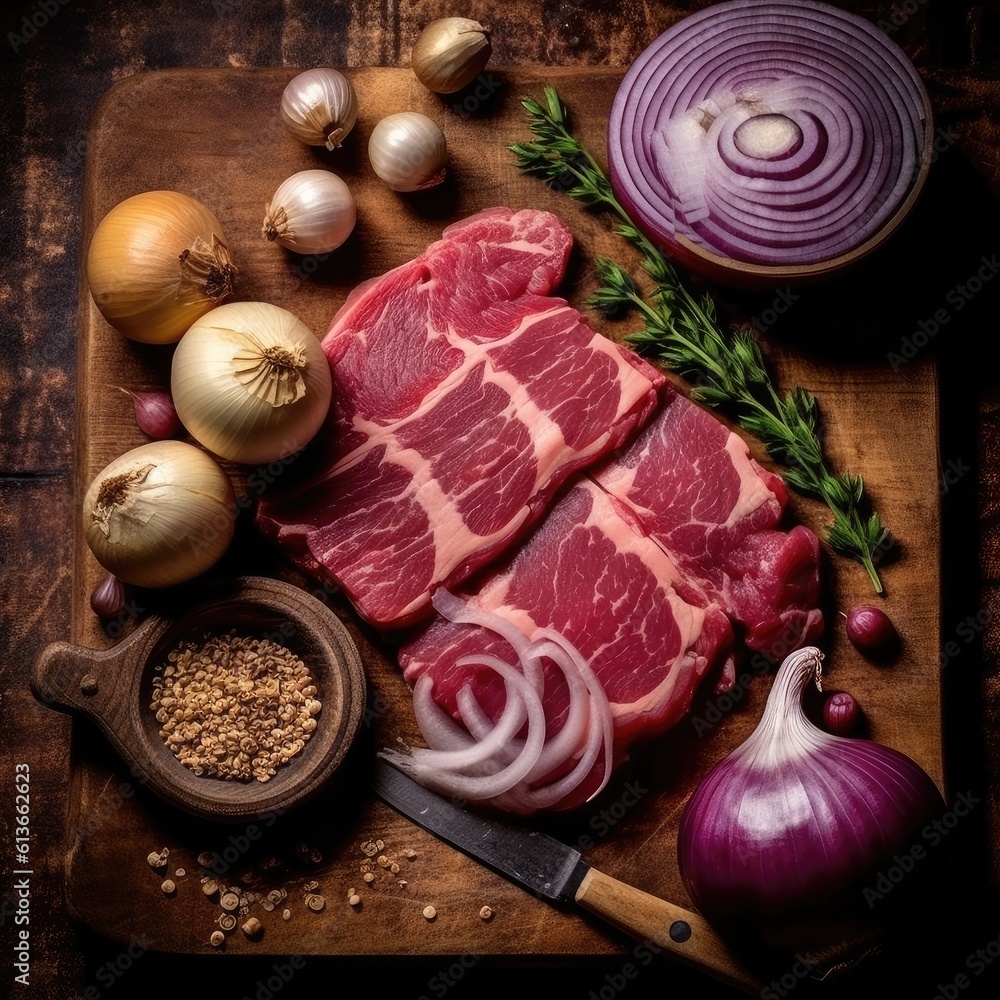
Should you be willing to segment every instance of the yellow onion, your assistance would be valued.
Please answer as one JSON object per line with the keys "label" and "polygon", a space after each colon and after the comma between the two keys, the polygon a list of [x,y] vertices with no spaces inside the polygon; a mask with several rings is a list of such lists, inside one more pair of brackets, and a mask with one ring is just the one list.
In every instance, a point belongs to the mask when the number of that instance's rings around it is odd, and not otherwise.
{"label": "yellow onion", "polygon": [[96,229],[87,254],[87,279],[95,302],[107,322],[130,339],[146,343],[173,343],[180,339],[192,323],[231,293],[236,267],[231,263],[228,248],[217,218],[206,206],[188,195],[172,191],[152,191],[130,197],[111,210]]}
{"label": "yellow onion", "polygon": [[444,94],[456,92],[470,83],[485,67],[492,53],[488,32],[479,22],[461,17],[446,17],[431,22],[424,28],[413,47],[411,58],[412,69],[420,82],[433,91]]}
{"label": "yellow onion", "polygon": [[101,565],[121,581],[143,587],[165,587],[188,581],[212,567],[226,550],[234,532],[236,505],[232,485],[216,461],[193,445],[177,441],[159,441],[136,448],[110,463],[94,480],[86,492],[83,505],[84,533],[89,547]]}
{"label": "yellow onion", "polygon": [[223,458],[246,464],[264,463],[289,456],[306,445],[321,427],[330,405],[332,386],[329,364],[315,335],[292,313],[264,302],[237,302],[218,307],[193,324],[176,349],[172,365],[171,389],[175,407],[184,426],[202,445]]}

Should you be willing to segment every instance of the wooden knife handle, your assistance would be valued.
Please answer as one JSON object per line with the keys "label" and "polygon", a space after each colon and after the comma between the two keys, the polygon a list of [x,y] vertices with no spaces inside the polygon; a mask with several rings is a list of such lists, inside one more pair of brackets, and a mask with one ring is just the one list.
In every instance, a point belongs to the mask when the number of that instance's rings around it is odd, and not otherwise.
{"label": "wooden knife handle", "polygon": [[638,889],[591,868],[584,877],[575,897],[577,903],[638,940],[648,942],[746,992],[759,996],[765,986],[735,960],[723,942],[701,916]]}

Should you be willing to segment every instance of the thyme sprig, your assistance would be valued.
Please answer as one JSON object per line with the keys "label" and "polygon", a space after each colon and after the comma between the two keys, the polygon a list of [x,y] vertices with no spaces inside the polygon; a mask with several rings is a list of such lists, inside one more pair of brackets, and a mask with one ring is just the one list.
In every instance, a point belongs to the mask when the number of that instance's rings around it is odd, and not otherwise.
{"label": "thyme sprig", "polygon": [[547,87],[544,104],[524,98],[532,141],[510,145],[520,168],[590,207],[611,212],[616,218],[615,231],[638,249],[652,288],[647,294],[623,267],[603,256],[594,259],[600,285],[587,304],[609,313],[635,310],[644,322],[643,328],[625,338],[695,384],[694,397],[724,411],[764,442],[770,455],[787,468],[785,479],[800,493],[823,501],[835,518],[826,531],[832,549],[863,564],[878,594],[883,588],[875,565],[893,543],[878,514],[871,510],[860,475],[833,474],[823,449],[819,408],[814,395],[799,387],[781,397],[765,363],[760,344],[748,326],[729,330],[721,325],[711,295],[697,296],[681,279],[673,263],[639,231],[617,199],[601,166],[569,130],[566,109],[554,88]]}

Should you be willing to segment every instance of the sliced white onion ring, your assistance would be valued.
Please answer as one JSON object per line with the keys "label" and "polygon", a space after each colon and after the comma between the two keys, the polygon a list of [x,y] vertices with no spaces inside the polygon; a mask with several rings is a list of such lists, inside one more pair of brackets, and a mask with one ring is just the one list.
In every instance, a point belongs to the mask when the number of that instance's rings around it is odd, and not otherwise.
{"label": "sliced white onion ring", "polygon": [[388,748],[379,752],[382,757],[426,787],[442,793],[471,800],[492,798],[508,790],[522,780],[535,764],[544,745],[545,733],[544,711],[537,691],[516,668],[494,656],[482,654],[463,657],[456,662],[458,666],[481,664],[495,670],[507,683],[508,691],[516,691],[523,701],[527,716],[528,729],[523,749],[513,762],[492,775],[469,775],[459,774],[434,766],[432,754],[446,751],[425,750],[419,757]]}

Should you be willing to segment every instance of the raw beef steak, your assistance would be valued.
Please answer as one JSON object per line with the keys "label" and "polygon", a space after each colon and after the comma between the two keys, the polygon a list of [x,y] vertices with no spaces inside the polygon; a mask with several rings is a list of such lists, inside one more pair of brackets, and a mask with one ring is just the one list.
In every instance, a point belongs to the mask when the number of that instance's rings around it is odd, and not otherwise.
{"label": "raw beef steak", "polygon": [[696,604],[718,604],[741,629],[744,643],[753,650],[774,651],[776,658],[819,637],[824,619],[817,607],[819,588],[819,541],[813,532],[803,526],[778,530],[788,493],[783,481],[758,465],[751,457],[745,442],[706,410],[668,388],[662,410],[628,448],[589,473],[670,557],[683,579],[678,591]]}
{"label": "raw beef steak", "polygon": [[[458,588],[457,593],[473,607],[507,618],[530,640],[539,628],[555,628],[581,652],[602,683],[612,707],[616,759],[637,736],[647,736],[674,725],[687,711],[698,684],[707,673],[720,669],[731,655],[732,634],[728,620],[717,606],[695,607],[676,593],[677,569],[659,547],[620,516],[616,503],[590,479],[579,477],[518,552],[488,574],[477,589]],[[458,691],[469,683],[484,711],[496,721],[506,701],[503,680],[486,667],[459,667],[456,662],[467,653],[487,653],[517,664],[517,655],[504,638],[480,625],[454,624],[439,617],[418,637],[400,650],[400,663],[411,686],[426,672],[434,679],[433,698],[458,719]],[[548,739],[563,726],[569,706],[568,690],[561,671],[545,660],[543,701]],[[562,806],[585,800],[604,771],[603,754],[589,776]]]}
{"label": "raw beef steak", "polygon": [[309,570],[326,574],[342,587],[361,615],[381,628],[401,627],[428,613],[430,593],[438,586],[453,587],[529,531],[567,477],[622,444],[653,412],[664,376],[647,363],[593,331],[566,301],[548,295],[562,277],[573,238],[552,213],[495,207],[452,226],[418,258],[357,288],[339,311],[323,344],[333,370],[334,398],[330,470],[291,493],[262,503],[258,523]]}

